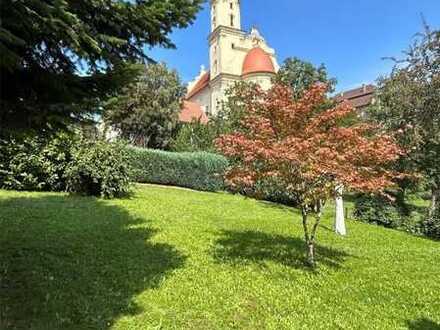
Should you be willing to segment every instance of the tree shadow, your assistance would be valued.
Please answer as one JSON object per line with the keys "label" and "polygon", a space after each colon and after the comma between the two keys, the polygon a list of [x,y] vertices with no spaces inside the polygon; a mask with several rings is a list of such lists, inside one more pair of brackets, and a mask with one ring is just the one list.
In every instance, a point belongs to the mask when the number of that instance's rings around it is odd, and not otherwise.
{"label": "tree shadow", "polygon": [[433,321],[426,318],[422,318],[422,319],[413,320],[407,322],[408,326],[408,329],[413,330],[440,330],[440,324],[433,322]]}
{"label": "tree shadow", "polygon": [[[287,266],[300,269],[313,270],[307,266],[305,255],[306,248],[303,240],[297,238],[265,233],[256,231],[222,231],[213,249],[213,255],[218,262],[223,262],[235,264],[241,264],[254,263],[263,265],[268,261],[275,262]],[[345,252],[320,245],[316,245],[316,258],[318,265],[324,265],[335,269],[341,268],[345,260],[350,255]]]}
{"label": "tree shadow", "polygon": [[141,311],[132,298],[145,290],[158,287],[163,279],[174,270],[183,266],[185,259],[172,245],[151,242],[151,238],[157,232],[143,219],[135,219],[122,208],[101,200],[92,198],[68,197],[53,195],[42,195],[42,197],[0,199],[0,329],[60,329],[64,328],[85,329],[106,329],[111,327],[118,318],[124,315],[132,315]]}

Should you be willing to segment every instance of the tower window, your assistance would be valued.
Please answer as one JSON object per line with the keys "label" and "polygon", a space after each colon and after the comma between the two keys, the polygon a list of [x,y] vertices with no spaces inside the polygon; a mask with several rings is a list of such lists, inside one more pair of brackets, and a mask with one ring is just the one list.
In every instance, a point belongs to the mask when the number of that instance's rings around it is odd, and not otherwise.
{"label": "tower window", "polygon": [[234,24],[234,15],[231,14],[230,18],[231,22],[231,25],[233,28]]}
{"label": "tower window", "polygon": [[233,10],[233,3],[231,1],[230,5],[230,9]]}

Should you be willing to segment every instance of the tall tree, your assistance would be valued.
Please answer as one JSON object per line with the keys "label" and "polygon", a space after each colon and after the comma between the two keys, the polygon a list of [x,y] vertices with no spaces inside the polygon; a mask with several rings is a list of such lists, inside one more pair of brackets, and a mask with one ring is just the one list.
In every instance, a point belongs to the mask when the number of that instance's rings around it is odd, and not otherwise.
{"label": "tall tree", "polygon": [[329,92],[333,92],[337,82],[335,78],[330,78],[328,74],[326,66],[323,64],[317,67],[311,63],[300,59],[296,57],[291,58],[287,58],[282,65],[275,78],[275,83],[287,85],[292,89],[293,97],[297,99],[301,98],[304,92],[311,88],[314,84],[319,83],[327,84]]}
{"label": "tall tree", "polygon": [[[388,186],[392,185],[397,173],[388,170],[387,165],[398,158],[401,152],[393,138],[385,134],[377,133],[374,126],[366,124],[355,124],[346,120],[355,110],[345,102],[330,109],[323,109],[319,105],[324,102],[327,86],[320,84],[312,87],[298,100],[294,100],[291,89],[283,85],[276,85],[266,92],[257,87],[241,97],[245,100],[244,115],[242,121],[243,131],[221,136],[216,142],[219,150],[231,159],[233,165],[227,174],[227,180],[232,187],[253,187],[256,181],[266,177],[276,177],[284,189],[294,196],[302,213],[308,263],[313,266],[315,262],[315,242],[324,204],[328,199],[333,197],[336,189],[341,184],[350,189],[364,191],[382,191]],[[310,215],[314,216],[315,222],[310,224]]]}
{"label": "tall tree", "polygon": [[424,32],[418,35],[413,45],[405,52],[403,59],[394,59],[396,65],[389,77],[379,79],[378,100],[377,105],[369,108],[369,117],[380,122],[390,131],[402,131],[399,140],[400,145],[409,152],[400,159],[399,166],[403,168],[416,168],[428,179],[432,192],[431,215],[440,201],[440,54],[440,30],[432,30],[425,24]]}
{"label": "tall tree", "polygon": [[193,21],[203,0],[138,0],[134,1],[118,0],[1,0],[0,5],[0,77],[1,81],[0,112],[0,133],[11,132],[17,129],[34,129],[40,132],[66,126],[71,122],[90,118],[99,108],[99,102],[125,83],[127,79],[119,80],[115,78],[128,77],[122,63],[149,60],[143,49],[147,46],[175,47],[168,36],[173,29],[187,26]]}
{"label": "tall tree", "polygon": [[124,88],[121,94],[109,100],[105,107],[105,112],[104,116],[106,123],[118,132],[123,138],[128,140],[133,144],[138,146],[159,149],[164,149],[168,148],[171,142],[178,123],[178,117],[181,107],[181,102],[185,94],[186,89],[181,82],[177,72],[168,69],[165,64],[150,64],[145,66],[142,73],[136,81]]}

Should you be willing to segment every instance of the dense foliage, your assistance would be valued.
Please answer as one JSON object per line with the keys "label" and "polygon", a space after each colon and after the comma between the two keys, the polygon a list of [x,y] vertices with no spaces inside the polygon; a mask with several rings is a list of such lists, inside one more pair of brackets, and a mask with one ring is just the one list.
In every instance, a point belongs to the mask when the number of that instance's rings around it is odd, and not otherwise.
{"label": "dense foliage", "polygon": [[[320,107],[326,100],[325,94],[327,90],[327,85],[318,84],[309,89],[298,101],[293,98],[291,89],[283,85],[276,85],[266,92],[257,86],[253,89],[244,91],[244,115],[241,122],[243,130],[222,136],[216,141],[218,149],[234,162],[227,174],[227,181],[233,188],[254,187],[257,182],[268,177],[276,178],[283,189],[294,196],[302,212],[306,243],[308,247],[308,262],[314,266],[314,243],[323,205],[328,199],[333,197],[337,186],[342,185],[349,189],[364,191],[382,191],[393,183],[397,173],[388,169],[388,165],[399,157],[401,151],[392,137],[378,132],[375,126],[364,124],[354,125],[345,120],[353,115],[354,110],[348,103],[342,103],[330,109]],[[308,215],[314,215],[317,221],[310,227]]]}
{"label": "dense foliage", "polygon": [[198,121],[183,124],[179,129],[177,134],[173,141],[172,146],[172,150],[176,152],[199,152],[203,151],[207,152],[211,152],[215,151],[214,145],[214,141],[217,137],[217,130],[212,119],[211,121],[205,124]]}
{"label": "dense foliage", "polygon": [[438,207],[429,216],[422,224],[423,232],[426,236],[433,238],[437,240],[440,240],[440,207]]}
{"label": "dense foliage", "polygon": [[78,149],[74,150],[72,160],[67,169],[65,174],[67,183],[67,191],[71,192],[108,198],[119,197],[125,195],[129,192],[132,172],[129,159],[129,153],[127,148],[124,144],[118,143],[108,143],[103,141],[95,142],[89,142],[85,141]]}
{"label": "dense foliage", "polygon": [[[377,104],[369,109],[369,117],[380,122],[390,132],[402,132],[397,142],[407,151],[406,155],[399,160],[398,167],[404,170],[416,170],[423,174],[430,185],[432,193],[431,215],[438,205],[440,198],[440,69],[440,30],[433,30],[426,26],[424,33],[420,34],[409,50],[405,52],[405,59],[396,61],[396,66],[389,77],[385,77],[379,80],[378,99]],[[408,182],[404,181],[400,183],[403,190],[408,186]]]}
{"label": "dense foliage", "polygon": [[0,133],[15,133],[16,129],[41,131],[67,127],[69,122],[94,119],[91,115],[98,111],[101,101],[111,95],[128,81],[133,75],[124,63],[149,59],[143,50],[145,46],[175,47],[168,36],[174,28],[184,27],[193,22],[203,0],[154,0],[146,1],[66,0],[52,1],[40,0],[26,1],[4,0],[0,2],[1,27],[0,32]]}
{"label": "dense foliage", "polygon": [[322,63],[318,68],[311,63],[295,57],[293,58],[287,58],[280,68],[274,80],[274,83],[286,85],[292,89],[292,94],[295,99],[300,99],[305,92],[316,83],[320,83],[327,84],[329,92],[333,92],[337,82],[335,78],[329,78],[326,66]]}
{"label": "dense foliage", "polygon": [[186,89],[181,82],[177,72],[169,69],[165,64],[149,64],[143,70],[142,74],[137,78],[135,82],[125,87],[119,95],[109,100],[105,107],[105,121],[111,128],[120,134],[120,136],[134,145],[141,147],[157,149],[168,149],[179,121],[178,117],[181,110],[181,101],[185,93]]}
{"label": "dense foliage", "polygon": [[415,195],[407,196],[404,206],[396,199],[391,199],[385,196],[374,194],[357,194],[355,197],[353,215],[356,220],[371,224],[374,224],[389,228],[401,230],[412,234],[421,235],[436,239],[440,239],[440,222],[439,213],[427,214],[427,207],[424,205],[413,205],[412,200]]}
{"label": "dense foliage", "polygon": [[194,153],[177,153],[155,150],[151,150],[139,148],[130,148],[131,161],[134,171],[134,181],[142,183],[149,183],[180,186],[202,191],[218,191],[224,189],[223,173],[225,173],[228,163],[226,159],[219,155],[204,152]]}
{"label": "dense foliage", "polygon": [[354,215],[355,219],[368,223],[380,225],[389,228],[397,229],[402,227],[403,221],[403,215],[395,201],[385,196],[378,195],[358,194],[355,199],[355,204]]}
{"label": "dense foliage", "polygon": [[6,141],[0,139],[0,188],[19,190],[50,191],[65,191],[66,185],[64,174],[67,167],[72,158],[72,150],[79,140],[73,134],[61,133],[49,139],[45,139],[40,137],[27,137],[20,140],[16,139]]}
{"label": "dense foliage", "polygon": [[102,141],[89,141],[72,134],[60,133],[50,138],[27,137],[22,140],[2,141],[0,145],[0,188],[15,190],[42,191],[67,191],[89,195],[94,195],[109,198],[116,197],[128,192],[131,175],[131,169],[126,147],[118,143],[110,143]]}

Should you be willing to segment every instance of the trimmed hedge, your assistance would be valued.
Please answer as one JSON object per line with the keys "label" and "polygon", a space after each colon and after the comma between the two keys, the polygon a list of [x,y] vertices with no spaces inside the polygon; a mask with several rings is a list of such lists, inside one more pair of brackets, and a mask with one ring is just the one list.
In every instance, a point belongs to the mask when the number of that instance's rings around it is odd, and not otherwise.
{"label": "trimmed hedge", "polygon": [[131,160],[131,164],[133,168],[133,180],[139,183],[149,183],[167,185],[179,186],[201,191],[217,191],[225,189],[223,177],[228,165],[227,159],[220,155],[205,152],[185,153],[178,153],[132,147],[130,148]]}

